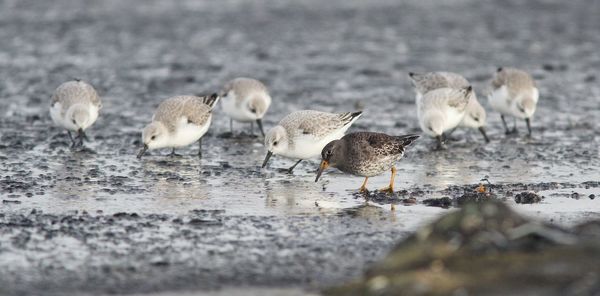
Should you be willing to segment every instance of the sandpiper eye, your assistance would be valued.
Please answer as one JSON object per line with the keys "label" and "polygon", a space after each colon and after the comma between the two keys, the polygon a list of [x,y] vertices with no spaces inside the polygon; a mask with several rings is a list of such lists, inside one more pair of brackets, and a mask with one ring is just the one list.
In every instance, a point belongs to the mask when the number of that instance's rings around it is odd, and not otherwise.
{"label": "sandpiper eye", "polygon": [[274,142],[273,143],[274,146],[278,145],[278,141],[276,141]]}
{"label": "sandpiper eye", "polygon": [[74,118],[72,121],[73,124],[76,124],[76,120]]}
{"label": "sandpiper eye", "polygon": [[253,113],[256,113],[256,109],[253,108],[249,110]]}
{"label": "sandpiper eye", "polygon": [[525,111],[525,109],[523,107],[519,106],[517,106],[517,107],[519,111],[524,113]]}
{"label": "sandpiper eye", "polygon": [[151,140],[155,140],[156,136],[152,136],[151,139]]}
{"label": "sandpiper eye", "polygon": [[479,121],[479,117],[473,116],[473,118],[475,121]]}

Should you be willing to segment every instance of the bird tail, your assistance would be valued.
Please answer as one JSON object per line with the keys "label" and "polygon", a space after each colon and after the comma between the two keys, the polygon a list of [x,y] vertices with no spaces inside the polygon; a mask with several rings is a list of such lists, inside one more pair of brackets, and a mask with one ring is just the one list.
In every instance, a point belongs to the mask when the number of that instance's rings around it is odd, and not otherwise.
{"label": "bird tail", "polygon": [[462,89],[462,92],[464,92],[464,100],[466,100],[467,104],[471,97],[474,91],[472,86],[470,85]]}
{"label": "bird tail", "polygon": [[408,74],[410,78],[413,83],[413,84],[417,85],[423,79],[425,75],[423,74],[413,72],[409,72]]}
{"label": "bird tail", "polygon": [[203,103],[204,103],[213,108],[219,100],[220,98],[220,96],[216,93],[211,94],[213,95],[208,96],[204,96],[202,99]]}
{"label": "bird tail", "polygon": [[343,113],[339,115],[343,123],[344,121],[344,125],[346,125],[350,124],[360,117],[362,115],[362,111],[359,111],[355,112],[351,112]]}
{"label": "bird tail", "polygon": [[396,136],[396,140],[403,146],[407,146],[411,144],[417,139],[420,137],[419,135],[411,134],[408,135]]}

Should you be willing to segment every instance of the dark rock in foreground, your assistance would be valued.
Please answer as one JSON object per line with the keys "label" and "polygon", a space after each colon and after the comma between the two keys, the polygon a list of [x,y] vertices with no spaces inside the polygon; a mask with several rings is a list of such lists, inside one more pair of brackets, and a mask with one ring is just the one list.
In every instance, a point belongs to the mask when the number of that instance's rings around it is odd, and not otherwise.
{"label": "dark rock in foreground", "polygon": [[455,197],[455,202],[459,207],[469,203],[479,203],[489,201],[497,198],[496,194],[489,192],[481,192],[476,191],[472,192],[467,192],[460,196],[456,198]]}
{"label": "dark rock in foreground", "polygon": [[583,231],[569,231],[532,221],[517,214],[503,203],[491,202],[466,204],[460,211],[446,215],[435,222],[421,229],[401,243],[381,262],[372,267],[361,280],[325,291],[325,295],[450,295],[454,294],[461,295],[594,295],[600,293],[600,237],[599,228],[592,224]]}

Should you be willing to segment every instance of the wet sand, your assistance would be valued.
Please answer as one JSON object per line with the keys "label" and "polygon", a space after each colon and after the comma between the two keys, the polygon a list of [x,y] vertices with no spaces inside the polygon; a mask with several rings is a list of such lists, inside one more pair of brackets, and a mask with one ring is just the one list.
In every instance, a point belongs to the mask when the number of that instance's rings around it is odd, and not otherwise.
{"label": "wet sand", "polygon": [[[127,293],[201,291],[242,286],[313,291],[354,278],[387,253],[394,243],[436,217],[451,210],[423,205],[425,198],[457,197],[472,191],[486,175],[496,195],[524,214],[565,227],[599,217],[600,189],[600,138],[598,69],[600,65],[598,3],[590,1],[527,3],[459,0],[435,7],[432,1],[390,1],[308,1],[286,5],[275,1],[159,2],[102,1],[97,3],[5,1],[0,4],[0,176],[0,294],[41,293]],[[204,159],[195,158],[196,146],[177,151],[183,156],[169,159],[167,149],[136,160],[142,129],[161,100],[176,94],[207,94],[216,91],[226,80],[238,76],[254,76],[270,87],[274,101],[264,121],[267,129],[293,110],[309,108],[336,112],[365,109],[352,130],[369,130],[395,134],[418,133],[413,91],[406,73],[445,69],[461,73],[472,82],[488,114],[488,133],[493,142],[486,145],[477,131],[457,130],[447,151],[433,152],[434,140],[424,137],[411,147],[398,166],[397,193],[389,199],[373,196],[368,204],[355,192],[363,179],[329,170],[318,183],[313,182],[317,161],[302,162],[291,176],[277,171],[294,163],[276,156],[268,169],[259,169],[266,152],[261,139],[247,136],[249,125],[235,122],[237,137],[226,138],[229,122],[218,106],[210,130],[204,139]],[[532,72],[542,95],[533,123],[533,138],[526,138],[524,122],[518,122],[520,135],[505,137],[499,115],[491,111],[484,96],[496,66],[518,66]],[[99,119],[89,131],[85,151],[71,151],[66,133],[53,126],[47,111],[51,93],[61,82],[76,77],[93,83],[105,102]],[[545,197],[539,204],[515,204],[514,195],[531,189]],[[370,179],[370,190],[386,186],[388,174]],[[390,211],[390,203],[397,203],[395,212]]]}

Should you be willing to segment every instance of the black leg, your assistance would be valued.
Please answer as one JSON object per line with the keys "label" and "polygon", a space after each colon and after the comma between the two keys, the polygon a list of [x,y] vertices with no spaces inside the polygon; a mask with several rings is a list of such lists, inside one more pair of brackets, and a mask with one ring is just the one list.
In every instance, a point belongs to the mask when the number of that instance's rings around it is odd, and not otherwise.
{"label": "black leg", "polygon": [[443,134],[445,140],[450,140],[450,135],[451,137],[452,133],[458,128],[456,127],[451,130],[450,131],[450,132]]}
{"label": "black leg", "polygon": [[517,126],[517,121],[515,117],[513,120],[514,123],[512,133],[516,134],[518,133]]}
{"label": "black leg", "polygon": [[528,118],[525,119],[528,131],[528,136],[531,137],[532,132],[530,123],[530,119]]}
{"label": "black leg", "polygon": [[504,115],[501,115],[501,120],[502,118],[503,125],[505,129],[505,134],[510,134],[511,132],[508,127],[507,123],[506,123]]}
{"label": "black leg", "polygon": [[172,150],[171,154],[169,154],[170,157],[174,157],[177,156],[175,152],[175,148],[172,148]]}
{"label": "black leg", "polygon": [[293,166],[288,169],[288,173],[290,173],[291,174],[294,169],[294,168],[303,160],[301,159],[297,161]]}
{"label": "black leg", "polygon": [[253,121],[249,122],[251,123],[251,127],[250,134],[252,136],[254,136],[254,123]]}
{"label": "black leg", "polygon": [[72,144],[71,146],[72,148],[75,147],[76,143],[75,140],[72,135],[70,131],[67,131],[70,141],[71,139]]}
{"label": "black leg", "polygon": [[198,148],[199,148],[198,153],[198,157],[201,158],[202,158],[202,139],[201,137],[198,141],[198,145],[199,143]]}

